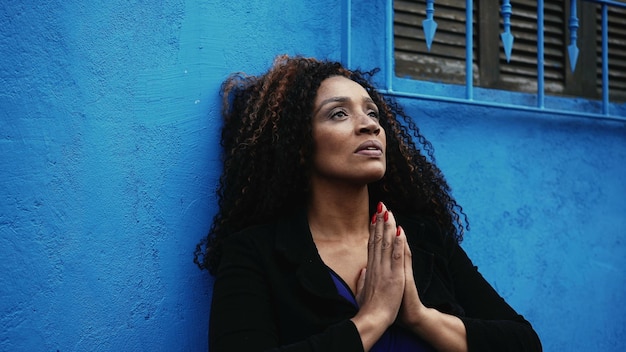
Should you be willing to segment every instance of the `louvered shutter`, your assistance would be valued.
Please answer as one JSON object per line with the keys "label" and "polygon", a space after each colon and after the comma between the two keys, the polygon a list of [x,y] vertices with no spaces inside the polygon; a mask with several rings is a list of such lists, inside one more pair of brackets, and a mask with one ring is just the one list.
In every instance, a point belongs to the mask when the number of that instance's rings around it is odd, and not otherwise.
{"label": "louvered shutter", "polygon": [[436,2],[434,18],[438,25],[437,31],[429,53],[422,28],[422,21],[426,18],[425,1],[405,1],[394,0],[394,28],[395,68],[397,77],[409,77],[417,79],[441,82],[462,84],[465,80],[465,0],[442,0]]}
{"label": "louvered shutter", "polygon": [[[436,0],[434,18],[438,25],[430,53],[427,49],[421,23],[426,17],[426,5],[424,0],[394,0],[394,47],[395,69],[397,77],[410,77],[415,79],[457,84],[465,84],[465,0]],[[512,1],[511,31],[515,38],[511,58],[507,63],[499,35],[503,30],[503,21],[500,15],[500,1],[486,0],[474,0],[473,26],[474,30],[474,59],[473,66],[475,86],[533,93],[537,93],[537,1],[519,0]],[[578,45],[580,52],[575,72],[571,72],[567,55],[567,47],[570,43],[569,22],[569,0],[544,0],[544,89],[547,94],[599,98],[601,85],[601,66],[600,19],[594,10],[600,7],[592,3],[579,1],[580,26],[578,30]],[[624,101],[626,97],[626,29],[621,22],[626,16],[626,10],[619,8],[610,8],[609,31],[609,58],[611,99]]]}
{"label": "louvered shutter", "polygon": [[[608,45],[609,49],[609,95],[611,100],[616,101],[626,101],[626,26],[624,23],[626,20],[626,8],[609,7],[608,12],[609,16],[608,21],[609,25],[608,30],[609,41]],[[601,59],[602,55],[601,18],[601,7],[596,5],[597,31],[596,35],[597,45],[597,71],[597,88],[599,93],[601,92],[602,80],[602,63]]]}
{"label": "louvered shutter", "polygon": [[[511,31],[515,38],[510,62],[507,63],[501,41],[499,45],[499,64],[501,83],[501,87],[512,90],[527,92],[537,92],[537,5],[536,1],[522,0],[512,1],[513,9],[511,20]],[[564,40],[564,3],[560,0],[549,0],[544,2],[544,77],[545,91],[552,93],[562,93],[564,89],[564,75],[565,67],[564,50],[566,46]],[[502,19],[499,24],[502,28]]]}

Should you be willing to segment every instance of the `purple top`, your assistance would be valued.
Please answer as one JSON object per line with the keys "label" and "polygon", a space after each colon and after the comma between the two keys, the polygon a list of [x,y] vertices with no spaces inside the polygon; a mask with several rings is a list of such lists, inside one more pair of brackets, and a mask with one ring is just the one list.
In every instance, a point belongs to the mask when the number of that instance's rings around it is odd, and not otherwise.
{"label": "purple top", "polygon": [[[377,341],[369,352],[385,352],[389,351],[400,352],[433,352],[434,350],[430,345],[417,336],[394,324],[388,328],[378,341]],[[329,271],[339,294],[351,303],[358,308],[358,305],[352,292],[345,282],[331,269],[329,267]]]}

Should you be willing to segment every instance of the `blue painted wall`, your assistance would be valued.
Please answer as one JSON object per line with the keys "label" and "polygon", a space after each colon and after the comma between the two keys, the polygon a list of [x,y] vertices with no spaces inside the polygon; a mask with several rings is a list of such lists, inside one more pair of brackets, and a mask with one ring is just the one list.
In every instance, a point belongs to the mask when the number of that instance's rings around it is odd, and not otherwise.
{"label": "blue painted wall", "polygon": [[[0,7],[0,300],[0,351],[205,351],[212,280],[196,269],[190,258],[195,245],[208,229],[215,206],[214,191],[219,171],[218,131],[220,126],[218,92],[221,81],[232,71],[262,72],[277,53],[301,54],[339,60],[344,54],[341,1],[231,1],[167,0],[155,3],[116,0],[102,3],[67,0],[29,4],[6,0]],[[404,103],[436,147],[438,161],[473,224],[464,245],[487,278],[512,305],[534,323],[547,350],[623,351],[626,346],[625,271],[626,189],[626,126],[622,123],[404,99]],[[352,55],[355,64],[381,66],[380,7],[372,6],[355,9]]]}

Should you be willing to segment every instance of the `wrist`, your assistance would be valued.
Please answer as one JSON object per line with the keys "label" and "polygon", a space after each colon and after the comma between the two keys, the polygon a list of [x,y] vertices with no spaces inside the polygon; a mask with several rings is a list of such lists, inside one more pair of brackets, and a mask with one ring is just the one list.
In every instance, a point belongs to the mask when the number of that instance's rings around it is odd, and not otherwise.
{"label": "wrist", "polygon": [[432,313],[430,312],[431,308],[427,308],[421,301],[417,301],[417,303],[411,304],[407,304],[403,303],[403,305],[400,310],[400,314],[401,320],[404,324],[411,325],[419,325],[423,320],[428,318]]}
{"label": "wrist", "polygon": [[467,351],[467,343],[465,326],[459,317],[443,313],[433,308],[428,308],[424,307],[419,315],[419,319],[412,319],[409,328],[412,332],[428,341],[436,350],[445,351]]}
{"label": "wrist", "polygon": [[421,335],[420,332],[422,332],[427,325],[433,322],[436,318],[436,314],[439,313],[436,309],[426,307],[422,305],[419,309],[416,309],[407,314],[402,321],[406,326],[408,328],[416,334]]}
{"label": "wrist", "polygon": [[365,351],[369,350],[383,334],[392,323],[393,319],[389,320],[386,316],[379,314],[359,312],[351,320],[356,327],[361,339]]}

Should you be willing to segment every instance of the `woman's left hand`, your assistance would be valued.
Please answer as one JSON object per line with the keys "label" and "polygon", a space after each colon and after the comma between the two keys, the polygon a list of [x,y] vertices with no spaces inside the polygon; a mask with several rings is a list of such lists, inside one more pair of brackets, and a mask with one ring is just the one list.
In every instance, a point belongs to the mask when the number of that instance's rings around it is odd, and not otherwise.
{"label": "woman's left hand", "polygon": [[432,308],[427,308],[422,302],[419,296],[416,286],[412,268],[412,254],[407,241],[405,242],[404,265],[405,283],[402,301],[398,316],[398,321],[404,326],[428,342],[438,351],[460,351],[464,352],[468,350],[467,342],[466,329],[464,324],[458,317],[442,313]]}
{"label": "woman's left hand", "polygon": [[404,264],[405,280],[404,293],[398,317],[400,323],[414,331],[420,323],[426,312],[426,308],[421,301],[416,286],[412,266],[412,254],[407,241],[405,243],[405,259]]}

